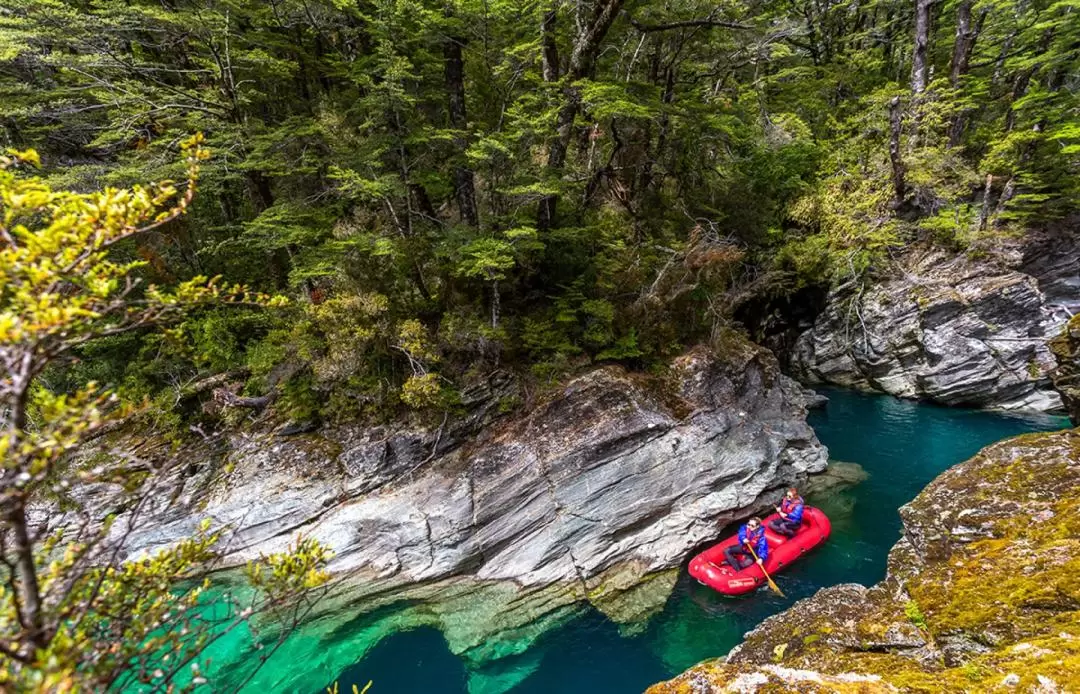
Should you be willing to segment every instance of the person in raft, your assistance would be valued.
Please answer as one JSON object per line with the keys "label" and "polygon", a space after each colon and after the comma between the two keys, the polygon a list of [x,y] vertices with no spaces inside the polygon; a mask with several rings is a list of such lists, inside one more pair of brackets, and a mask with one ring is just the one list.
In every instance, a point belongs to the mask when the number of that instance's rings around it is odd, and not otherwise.
{"label": "person in raft", "polygon": [[765,535],[765,531],[757,517],[752,517],[743,525],[739,529],[738,534],[739,544],[728,547],[725,551],[725,555],[728,562],[737,573],[754,562],[754,556],[756,552],[756,561],[759,566],[768,558],[768,544]]}
{"label": "person in raft", "polygon": [[775,509],[781,517],[771,521],[769,526],[773,531],[790,538],[795,536],[801,525],[804,507],[803,499],[799,496],[796,488],[790,487],[780,505]]}

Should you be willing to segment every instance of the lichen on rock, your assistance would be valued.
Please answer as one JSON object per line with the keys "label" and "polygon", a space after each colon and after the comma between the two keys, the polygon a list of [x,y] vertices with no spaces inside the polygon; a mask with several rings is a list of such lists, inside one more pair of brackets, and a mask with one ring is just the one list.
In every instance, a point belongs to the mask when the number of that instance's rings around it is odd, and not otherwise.
{"label": "lichen on rock", "polygon": [[[749,691],[903,692],[1080,691],[1080,496],[1080,432],[1074,431],[1025,435],[993,445],[970,460],[946,471],[901,511],[905,534],[890,553],[887,578],[871,588],[850,584],[828,587],[757,626],[724,660],[703,664],[668,682],[654,686],[649,693]],[[777,665],[820,677],[797,684],[783,681],[774,672]]]}
{"label": "lichen on rock", "polygon": [[1053,383],[1060,395],[1073,424],[1080,425],[1080,314],[1070,319],[1062,329],[1061,333],[1050,341],[1049,345],[1057,364],[1052,373]]}

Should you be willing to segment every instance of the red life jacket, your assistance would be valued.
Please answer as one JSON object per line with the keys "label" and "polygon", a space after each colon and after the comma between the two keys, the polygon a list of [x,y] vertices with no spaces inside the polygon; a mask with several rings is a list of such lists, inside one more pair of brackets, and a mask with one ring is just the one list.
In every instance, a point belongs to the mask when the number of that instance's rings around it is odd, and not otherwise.
{"label": "red life jacket", "polygon": [[785,497],[782,501],[781,506],[781,511],[785,514],[790,514],[797,505],[804,503],[801,497],[797,497],[793,499],[789,499]]}

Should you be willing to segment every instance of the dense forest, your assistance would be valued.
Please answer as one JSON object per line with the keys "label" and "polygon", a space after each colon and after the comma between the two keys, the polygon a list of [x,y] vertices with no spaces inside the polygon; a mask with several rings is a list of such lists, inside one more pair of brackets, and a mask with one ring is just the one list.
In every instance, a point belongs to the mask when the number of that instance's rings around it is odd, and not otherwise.
{"label": "dense forest", "polygon": [[203,307],[172,330],[134,331],[78,345],[76,367],[46,372],[46,383],[58,392],[94,379],[132,398],[158,398],[161,423],[195,412],[201,385],[219,373],[246,384],[233,402],[260,404],[271,396],[297,422],[446,410],[472,376],[503,365],[548,383],[589,362],[615,360],[646,368],[699,339],[721,339],[745,303],[852,280],[871,282],[908,243],[938,244],[960,252],[986,253],[1002,240],[1066,218],[1080,200],[1080,3],[1075,0],[785,0],[781,2],[666,0],[442,0],[10,0],[0,11],[0,137],[8,148],[36,149],[49,184],[78,191],[185,177],[179,143],[200,132],[210,152],[188,213],[115,247],[147,282],[165,286],[219,275],[267,294],[288,296],[288,306]]}

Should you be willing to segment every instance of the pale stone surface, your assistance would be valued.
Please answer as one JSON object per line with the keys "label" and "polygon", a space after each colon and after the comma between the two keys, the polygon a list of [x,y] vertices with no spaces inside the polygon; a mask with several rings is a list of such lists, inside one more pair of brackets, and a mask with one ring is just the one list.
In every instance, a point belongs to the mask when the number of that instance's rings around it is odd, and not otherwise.
{"label": "pale stone surface", "polygon": [[[676,359],[665,377],[644,376],[608,365],[578,377],[522,415],[500,419],[492,415],[506,382],[495,383],[467,403],[468,414],[439,428],[411,430],[332,428],[301,436],[277,439],[270,432],[233,434],[222,447],[191,464],[199,470],[154,521],[137,523],[126,543],[131,555],[163,547],[189,534],[206,517],[216,526],[231,526],[224,563],[230,566],[285,547],[299,531],[318,539],[336,553],[329,569],[343,581],[313,617],[319,633],[333,633],[337,626],[382,605],[413,604],[403,622],[438,627],[453,650],[475,666],[522,651],[540,634],[574,616],[590,603],[629,629],[662,606],[674,583],[674,571],[694,548],[717,537],[721,528],[741,516],[773,505],[784,487],[825,469],[828,454],[804,419],[812,394],[782,373],[770,351],[733,339],[722,356],[699,347]],[[480,675],[475,689],[489,691],[496,681]],[[318,661],[340,657],[319,652]]]}
{"label": "pale stone surface", "polygon": [[[862,288],[849,285],[833,291],[821,316],[798,339],[790,361],[795,375],[806,382],[824,382],[946,404],[1022,410],[1057,411],[1063,406],[1048,377],[1056,364],[1046,342],[1059,333],[1070,315],[1080,304],[1080,279],[1075,243],[1056,236],[1036,243],[1010,257],[974,259],[933,248],[909,251],[893,276]],[[1075,252],[1065,254],[1063,244]]]}
{"label": "pale stone surface", "polygon": [[237,529],[230,540],[229,557],[236,563],[282,547],[301,529],[329,545],[337,553],[330,567],[337,573],[362,569],[379,577],[415,582],[463,574],[535,585],[593,577],[616,564],[633,561],[641,575],[677,565],[692,547],[715,536],[717,525],[762,502],[769,493],[825,468],[827,454],[805,421],[805,390],[779,373],[769,352],[746,344],[726,362],[699,348],[676,361],[669,391],[616,367],[603,367],[572,381],[558,394],[526,415],[469,438],[462,437],[431,455],[437,432],[336,429],[296,438],[275,439],[265,435],[236,435],[225,455],[233,469],[213,483],[188,492],[187,502],[153,525],[136,528],[128,543],[133,551],[163,546],[185,535],[203,518]]}

